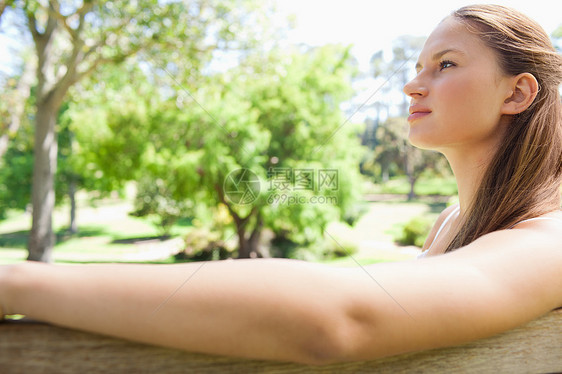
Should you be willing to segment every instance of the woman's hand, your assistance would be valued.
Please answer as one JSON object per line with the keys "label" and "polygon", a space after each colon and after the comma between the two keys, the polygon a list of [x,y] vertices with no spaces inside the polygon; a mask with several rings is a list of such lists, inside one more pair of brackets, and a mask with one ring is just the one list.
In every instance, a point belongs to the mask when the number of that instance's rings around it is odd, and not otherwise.
{"label": "woman's hand", "polygon": [[7,283],[7,278],[8,266],[6,265],[0,265],[0,319],[1,321],[4,317],[4,304],[6,300],[5,293],[5,291]]}
{"label": "woman's hand", "polygon": [[15,294],[12,292],[14,281],[14,277],[16,273],[18,268],[25,266],[25,263],[20,264],[0,265],[0,320],[4,319],[4,316],[16,313],[16,311],[12,310],[12,305],[11,301],[13,297],[9,296]]}

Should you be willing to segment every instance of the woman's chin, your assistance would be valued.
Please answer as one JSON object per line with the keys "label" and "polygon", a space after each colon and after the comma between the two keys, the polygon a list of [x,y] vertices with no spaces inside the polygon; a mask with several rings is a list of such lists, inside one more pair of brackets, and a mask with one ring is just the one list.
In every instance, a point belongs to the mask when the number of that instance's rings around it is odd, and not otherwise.
{"label": "woman's chin", "polygon": [[439,148],[439,144],[434,140],[436,139],[426,136],[429,134],[419,134],[410,130],[408,138],[410,144],[418,148],[426,150],[436,150]]}

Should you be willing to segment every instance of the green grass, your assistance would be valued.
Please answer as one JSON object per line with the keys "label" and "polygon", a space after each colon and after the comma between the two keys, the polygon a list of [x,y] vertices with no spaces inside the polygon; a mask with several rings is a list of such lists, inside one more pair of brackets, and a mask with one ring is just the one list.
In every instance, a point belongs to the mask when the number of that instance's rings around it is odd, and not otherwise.
{"label": "green grass", "polygon": [[321,263],[332,266],[339,267],[355,267],[359,265],[361,266],[365,266],[383,262],[389,262],[401,260],[402,258],[397,256],[373,258],[374,257],[360,257],[356,255],[352,255],[336,259],[332,259],[324,261],[321,261]]}
{"label": "green grass", "polygon": [[[82,205],[78,211],[79,232],[71,236],[66,229],[67,215],[67,207],[57,208],[54,215],[54,226],[56,237],[56,244],[54,250],[54,257],[56,262],[115,262],[127,256],[131,257],[147,249],[146,243],[154,245],[165,242],[157,228],[148,219],[129,216],[130,205],[122,200],[97,201],[96,206]],[[19,212],[10,212],[7,219],[0,223],[0,264],[5,264],[19,262],[25,260],[27,256],[27,246],[30,229],[30,218],[29,214]],[[191,229],[190,220],[182,220],[172,228],[172,238],[183,235]],[[169,263],[172,259],[163,259],[162,262]]]}
{"label": "green grass", "polygon": [[[149,219],[128,216],[131,206],[125,200],[98,201],[93,207],[84,202],[78,211],[79,234],[69,235],[66,231],[66,223],[68,219],[67,207],[56,208],[54,219],[57,241],[53,254],[56,263],[94,263],[117,262],[154,263],[160,264],[179,262],[172,256],[173,248],[167,247],[161,252],[161,246],[166,246],[170,243],[159,236],[159,232]],[[24,261],[27,256],[27,244],[30,226],[30,215],[26,213],[10,212],[8,219],[0,222],[0,264],[14,263]],[[404,256],[398,253],[394,254],[387,251],[381,254],[359,253],[349,256],[319,262],[335,266],[348,266],[367,265],[385,261],[403,260]],[[429,207],[426,214],[435,215],[445,207],[445,203],[420,200],[412,202],[394,201],[381,203],[381,207],[386,206],[386,212],[393,211],[394,204],[398,208],[410,205],[419,209],[420,204]],[[381,220],[381,215],[374,215],[376,222],[369,221],[361,226],[363,231],[367,230],[369,235],[375,234],[374,228],[381,233],[391,231],[394,237],[401,225],[388,225],[388,219]],[[191,221],[186,219],[173,226],[172,237],[176,241],[174,245],[181,245],[181,238],[192,228]],[[349,232],[348,239],[353,241],[357,234]],[[378,204],[370,201],[369,206]],[[151,246],[157,249],[152,250]]]}
{"label": "green grass", "polygon": [[[456,183],[454,177],[444,178],[436,178],[420,177],[416,183],[414,190],[415,194],[419,196],[434,195],[449,196],[458,194]],[[392,179],[387,182],[381,184],[377,184],[372,187],[372,193],[397,194],[404,195],[409,193],[410,189],[410,185],[407,177],[398,177]]]}

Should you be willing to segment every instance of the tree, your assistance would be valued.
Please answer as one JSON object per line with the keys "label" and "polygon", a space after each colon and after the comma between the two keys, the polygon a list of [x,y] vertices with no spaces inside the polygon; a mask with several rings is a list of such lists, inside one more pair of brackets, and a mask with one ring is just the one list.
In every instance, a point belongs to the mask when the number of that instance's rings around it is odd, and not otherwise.
{"label": "tree", "polygon": [[140,0],[135,2],[115,1],[60,2],[56,0],[45,2],[29,0],[9,3],[15,13],[20,14],[32,36],[37,63],[36,76],[36,99],[33,182],[32,193],[33,217],[29,245],[29,260],[50,261],[54,240],[52,225],[52,213],[55,202],[54,177],[57,166],[57,140],[56,121],[58,112],[68,91],[72,86],[104,64],[117,64],[142,50],[155,61],[172,53],[179,53],[188,61],[192,62],[192,69],[196,71],[209,59],[213,50],[223,41],[231,39],[241,13],[229,12],[234,7],[226,1],[207,2],[203,0],[186,3],[174,2],[161,3],[156,0]]}
{"label": "tree", "polygon": [[377,127],[375,135],[377,142],[371,155],[371,159],[367,161],[367,166],[373,168],[374,164],[379,166],[380,178],[377,179],[384,183],[389,180],[391,173],[391,169],[400,170],[403,166],[403,153],[405,146],[404,130],[400,125],[396,125],[393,121],[388,120]]}
{"label": "tree", "polygon": [[561,51],[562,49],[562,25],[560,25],[552,34],[553,43],[555,47],[558,51]]}
{"label": "tree", "polygon": [[5,219],[8,209],[26,209],[30,201],[31,183],[31,179],[33,164],[33,149],[32,142],[33,136],[32,129],[24,124],[19,130],[19,136],[11,140],[2,160],[2,167],[0,167],[0,219]]}
{"label": "tree", "polygon": [[[242,122],[225,121],[226,131],[219,132],[220,137],[236,133],[236,142],[223,138],[220,150],[209,148],[206,157],[215,157],[226,166],[218,170],[204,169],[202,173],[209,191],[213,189],[220,202],[226,205],[234,221],[239,241],[239,257],[253,257],[262,255],[257,245],[263,228],[269,227],[278,235],[283,235],[300,242],[309,242],[319,238],[330,221],[341,219],[354,203],[358,193],[358,163],[361,152],[357,131],[351,125],[341,128],[345,122],[339,105],[351,94],[350,84],[352,72],[349,51],[342,47],[327,46],[300,52],[288,52],[284,50],[274,50],[267,54],[253,56],[240,68],[225,76],[227,87],[234,95],[233,100],[243,99],[242,103],[232,107],[247,108],[243,111],[251,113],[256,117],[246,119],[251,126]],[[228,198],[224,182],[228,172],[239,168],[250,170],[267,183],[261,187],[266,190],[252,204],[242,205]],[[318,185],[322,170],[334,170],[339,184],[333,188]],[[331,204],[312,203],[314,198],[333,199]]]}
{"label": "tree", "polygon": [[389,105],[384,103],[376,103],[386,107],[386,121],[381,124],[379,110],[375,122],[377,126],[375,140],[371,142],[374,146],[373,155],[364,162],[364,169],[372,169],[378,164],[382,181],[388,180],[390,170],[393,166],[403,171],[408,177],[410,184],[409,200],[414,199],[414,186],[421,172],[426,168],[434,168],[441,164],[442,157],[436,153],[424,152],[410,145],[407,139],[407,124],[405,118],[408,114],[408,99],[401,91],[410,78],[415,63],[414,59],[423,44],[425,38],[404,35],[397,38],[393,43],[392,58],[388,63],[384,60],[382,51],[375,53],[370,60],[372,73],[375,78],[386,77],[384,91],[390,97],[392,90],[400,92],[401,102],[395,105],[397,109],[394,116],[390,115]]}
{"label": "tree", "polygon": [[437,174],[442,174],[444,170],[447,170],[447,164],[444,156],[437,152],[420,149],[411,145],[408,139],[408,124],[405,117],[395,117],[389,119],[378,128],[377,135],[379,143],[375,149],[373,157],[373,161],[381,165],[381,172],[384,173],[389,169],[391,165],[396,165],[397,169],[402,170],[407,177],[410,185],[408,196],[409,201],[415,198],[415,184],[422,173],[429,170],[433,170]]}
{"label": "tree", "polygon": [[30,95],[34,72],[35,68],[32,60],[27,60],[24,64],[23,70],[20,76],[16,80],[13,76],[7,79],[5,90],[2,94],[2,102],[0,105],[1,118],[0,123],[0,160],[8,149],[10,140],[13,139],[19,130],[22,122],[24,120],[26,104]]}
{"label": "tree", "polygon": [[[33,141],[34,135],[31,111],[35,101],[35,90],[32,88],[23,102],[14,102],[14,97],[22,97],[13,93],[12,88],[19,87],[19,83],[12,83],[15,79],[11,78],[6,81],[9,86],[1,95],[4,100],[0,100],[2,113],[7,113],[2,118],[10,121],[12,117],[9,112],[15,107],[23,114],[16,121],[8,122],[10,126],[17,121],[17,131],[5,133],[6,149],[0,162],[2,166],[0,170],[0,219],[4,219],[8,209],[28,209],[31,200],[33,161],[34,154],[33,147]],[[61,202],[60,197],[66,193],[66,183],[59,183],[65,180],[59,175],[64,172],[68,164],[63,156],[62,168],[57,169],[57,182],[55,186],[55,192],[57,205]],[[59,154],[68,150],[65,140],[68,139],[67,132],[67,127],[60,119],[64,109],[60,110],[58,120],[62,134],[63,145],[59,149]]]}
{"label": "tree", "polygon": [[[195,215],[202,209],[211,210],[220,205],[230,213],[238,241],[238,256],[242,258],[264,256],[258,245],[262,231],[269,227],[278,235],[302,242],[310,242],[321,236],[328,222],[346,216],[359,194],[357,165],[361,149],[357,132],[351,125],[342,126],[345,122],[339,105],[351,94],[349,82],[353,71],[348,64],[349,52],[344,48],[331,46],[301,51],[276,49],[248,56],[239,67],[208,77],[206,84],[188,93],[181,89],[167,97],[152,95],[141,104],[129,93],[134,99],[119,101],[119,109],[111,107],[111,117],[100,111],[94,115],[91,110],[75,118],[85,129],[95,123],[98,151],[92,151],[92,159],[107,180],[120,176],[124,179],[136,179],[140,173],[144,178],[139,191],[148,202],[154,202],[152,208],[139,203],[139,211],[152,212],[160,210],[165,215]],[[236,178],[237,169],[259,177],[261,192],[250,201],[237,200],[226,182]],[[297,182],[289,181],[289,190],[282,191],[270,188],[282,172],[313,171]],[[339,180],[331,187],[318,188],[319,172],[326,169],[334,171]],[[120,167],[112,158],[105,160],[104,153],[123,155]],[[296,189],[309,177],[313,177],[314,188]],[[120,126],[128,117],[134,126]],[[322,203],[309,203],[313,199],[323,198]]]}
{"label": "tree", "polygon": [[[394,41],[393,52],[393,58],[391,62],[391,68],[395,73],[395,79],[397,86],[401,93],[403,88],[409,80],[410,75],[414,72],[415,59],[421,49],[426,38],[424,37],[415,37],[406,35],[398,38]],[[399,107],[399,116],[407,116],[408,112],[409,102],[407,96],[402,94],[402,101]]]}

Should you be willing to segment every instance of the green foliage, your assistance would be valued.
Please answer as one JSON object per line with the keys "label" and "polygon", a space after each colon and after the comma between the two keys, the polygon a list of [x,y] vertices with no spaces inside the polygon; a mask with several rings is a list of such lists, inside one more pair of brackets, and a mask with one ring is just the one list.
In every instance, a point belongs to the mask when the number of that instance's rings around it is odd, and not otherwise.
{"label": "green foliage", "polygon": [[[248,16],[258,5],[254,0],[239,1],[234,4],[224,0],[201,0],[161,2],[156,0],[63,2],[30,0],[21,2],[11,2],[7,4],[27,31],[28,35],[21,34],[24,41],[30,36],[33,41],[37,64],[36,73],[36,138],[41,147],[36,147],[33,178],[33,226],[30,244],[30,259],[49,260],[52,244],[53,233],[51,225],[54,205],[52,199],[42,197],[52,195],[56,168],[57,130],[52,125],[61,106],[68,99],[67,94],[72,87],[100,67],[107,64],[123,64],[129,57],[142,53],[146,66],[151,64],[155,70],[175,71],[176,80],[196,82],[218,48],[224,48],[245,30],[247,24],[255,24],[255,18]],[[98,158],[116,157],[116,152],[131,152],[123,163],[113,163],[114,168],[106,168],[111,173],[127,173],[138,169],[138,149],[129,147],[122,139],[137,141],[134,130],[128,133],[129,125],[141,121],[130,110],[118,115],[115,122],[111,116],[105,123],[109,131],[119,135],[113,138],[105,138],[104,147],[98,149]],[[74,171],[88,171],[93,163],[85,163],[85,168],[76,167],[78,163],[65,167],[65,177],[59,181],[67,181],[72,191],[82,175]],[[103,176],[99,168],[96,172],[99,181]],[[91,79],[100,85],[103,81]],[[82,177],[82,181],[94,179]]]}
{"label": "green foliage", "polygon": [[558,51],[561,51],[562,49],[562,25],[561,25],[552,33],[552,37],[553,43],[555,47]]}
{"label": "green foliage", "polygon": [[[350,94],[349,77],[353,73],[348,64],[349,50],[337,47],[325,47],[304,52],[275,50],[265,55],[252,55],[238,68],[208,78],[207,83],[189,96],[184,89],[167,98],[154,91],[147,96],[128,91],[126,95],[114,89],[115,103],[92,109],[83,107],[73,113],[76,135],[80,140],[80,151],[84,171],[91,167],[106,180],[114,180],[116,185],[127,180],[140,180],[136,214],[157,214],[166,222],[172,209],[174,218],[190,213],[176,207],[206,206],[208,211],[220,203],[226,207],[241,236],[269,226],[278,236],[287,233],[295,242],[306,243],[318,240],[329,222],[344,217],[352,222],[359,214],[354,204],[359,195],[359,174],[355,166],[361,151],[355,128],[350,125],[340,128],[344,120],[338,105]],[[297,192],[293,184],[287,198],[300,198],[298,204],[272,203],[271,196],[279,191],[269,190],[270,172],[273,168],[294,170],[311,169],[317,182],[319,169],[332,169],[338,173],[337,188],[316,188]],[[242,168],[250,170],[260,178],[262,194],[252,205],[239,205],[229,200],[224,191],[224,180],[230,172]],[[330,197],[329,203],[311,203],[312,199],[320,197],[326,202]],[[140,85],[141,89],[150,92],[150,87]],[[120,162],[114,162],[117,154]],[[115,77],[117,83],[123,78]]]}
{"label": "green foliage", "polygon": [[365,214],[369,211],[369,205],[364,202],[358,202],[349,207],[345,212],[343,216],[343,221],[347,223],[348,225],[352,226]]}
{"label": "green foliage", "polygon": [[220,233],[208,229],[208,228],[201,227],[192,229],[184,238],[185,248],[174,256],[176,260],[183,260],[187,259],[195,261],[222,260],[232,257],[235,251],[226,242],[221,239]]}
{"label": "green foliage", "polygon": [[193,201],[173,199],[173,186],[169,186],[161,179],[153,179],[145,177],[141,179],[137,185],[137,192],[134,201],[134,211],[130,214],[137,217],[154,216],[157,220],[156,224],[162,236],[170,236],[172,228],[180,218],[192,215]]}
{"label": "green foliage", "polygon": [[25,148],[20,150],[16,147],[10,147],[4,157],[3,165],[0,169],[0,219],[6,219],[6,214],[8,209],[25,209],[30,202],[31,186],[31,180],[33,165],[33,154],[31,150]]}
{"label": "green foliage", "polygon": [[[82,8],[70,4],[66,13],[83,15],[79,29],[63,28],[57,41],[70,50],[61,50],[61,54],[72,56],[73,41],[81,44],[85,53],[69,81],[70,97],[59,121],[61,186],[74,181],[83,189],[110,191],[119,189],[129,180],[139,181],[135,214],[157,216],[164,230],[177,218],[194,214],[192,210],[211,211],[219,204],[226,206],[242,242],[266,227],[299,243],[308,243],[319,239],[328,222],[343,218],[351,222],[359,215],[354,203],[359,196],[359,176],[356,167],[361,150],[357,140],[357,129],[345,121],[339,105],[351,95],[350,79],[354,73],[348,48],[333,46],[303,50],[259,50],[243,56],[240,66],[218,74],[206,68],[216,48],[249,45],[254,39],[248,35],[246,26],[259,24],[256,1],[232,2],[217,0],[203,6],[200,1],[160,3],[150,0],[134,3],[101,1],[87,4]],[[316,188],[298,192],[298,204],[273,204],[267,201],[274,191],[265,191],[271,168],[313,169],[318,177],[319,170],[332,169],[338,172],[338,188]],[[232,171],[241,168],[253,171],[262,180],[262,193],[252,205],[240,205],[228,200],[224,190],[225,177]],[[47,19],[50,14],[41,2],[25,3],[25,10],[40,20]],[[64,60],[54,59],[52,69],[59,69]],[[320,196],[329,203],[312,203]],[[68,34],[75,36],[65,45]],[[289,197],[297,197],[294,189]],[[119,67],[105,63],[120,63]],[[96,68],[96,74],[87,77]],[[242,43],[240,35],[247,37]]]}
{"label": "green foliage", "polygon": [[402,229],[401,235],[397,239],[398,242],[403,245],[413,245],[419,247],[423,247],[424,243],[429,232],[432,226],[432,220],[426,217],[416,217],[405,223]]}
{"label": "green foliage", "polygon": [[[431,173],[423,173],[415,184],[415,192],[417,196],[439,195],[442,196],[453,196],[458,194],[457,184],[455,178],[452,176],[446,177],[435,175]],[[385,194],[408,194],[410,187],[407,177],[403,176],[395,177],[386,182],[374,185],[370,192],[372,193]]]}
{"label": "green foliage", "polygon": [[[25,209],[30,202],[31,188],[31,181],[33,166],[33,130],[28,113],[21,113],[20,124],[17,129],[11,128],[12,115],[11,110],[20,104],[14,101],[20,98],[18,94],[18,81],[23,79],[21,75],[1,81],[0,94],[0,137],[5,137],[6,147],[1,150],[6,152],[0,155],[0,220],[5,219],[8,209]],[[21,105],[24,112],[28,109],[35,99],[34,95]]]}
{"label": "green foliage", "polygon": [[[248,235],[269,226],[277,235],[287,235],[296,242],[306,243],[318,240],[329,222],[340,218],[355,209],[354,202],[358,195],[359,175],[355,167],[360,150],[353,126],[338,129],[344,120],[339,109],[339,103],[351,93],[348,84],[351,71],[347,63],[349,56],[347,49],[328,47],[301,53],[275,50],[265,55],[252,55],[240,67],[216,76],[198,90],[196,102],[181,91],[173,98],[153,107],[147,115],[148,127],[146,138],[150,139],[141,158],[142,174],[150,179],[157,178],[174,187],[173,198],[200,203],[210,208],[220,203],[224,204],[236,224],[239,235]],[[293,184],[286,197],[301,200],[294,204],[274,202],[270,198],[279,191],[269,190],[272,169],[313,169],[317,180],[319,170],[328,168],[338,171],[337,189],[319,188],[295,192]],[[224,191],[224,180],[230,172],[242,168],[250,170],[260,178],[262,194],[252,205],[240,205],[229,200]],[[311,203],[313,198],[332,198],[332,204]],[[351,219],[353,212],[346,216]]]}
{"label": "green foliage", "polygon": [[437,152],[419,149],[410,144],[408,138],[408,126],[405,118],[399,117],[389,119],[378,127],[376,131],[377,143],[371,158],[364,163],[363,167],[381,173],[375,177],[375,181],[386,182],[392,174],[407,175],[410,185],[407,193],[411,199],[416,188],[415,184],[422,174],[431,173],[436,176],[447,176],[451,174],[450,169],[444,156]]}
{"label": "green foliage", "polygon": [[335,240],[329,237],[306,245],[302,245],[291,240],[285,237],[275,237],[271,243],[271,253],[276,257],[291,258],[306,261],[316,262],[321,261],[326,261],[355,255],[358,251],[358,246],[354,243],[340,239]]}
{"label": "green foliage", "polygon": [[[335,190],[318,188],[306,191],[294,191],[292,183],[286,192],[270,187],[264,194],[264,219],[277,235],[284,236],[287,232],[291,239],[301,243],[318,240],[328,222],[339,219],[352,209],[358,194],[359,176],[356,168],[361,150],[358,143],[357,130],[350,124],[340,127],[345,122],[338,105],[350,95],[349,81],[353,71],[349,64],[349,51],[332,45],[302,53],[277,51],[265,56],[252,56],[246,68],[253,87],[251,93],[252,105],[259,113],[258,121],[271,135],[265,164],[261,166],[260,174],[272,170],[288,169],[292,171],[307,169],[314,170],[316,179],[321,169],[332,169],[337,171],[339,184]],[[310,202],[312,197],[334,198],[335,204],[306,203],[302,204],[290,204],[291,199]],[[285,201],[280,201],[278,197],[285,197]]]}

